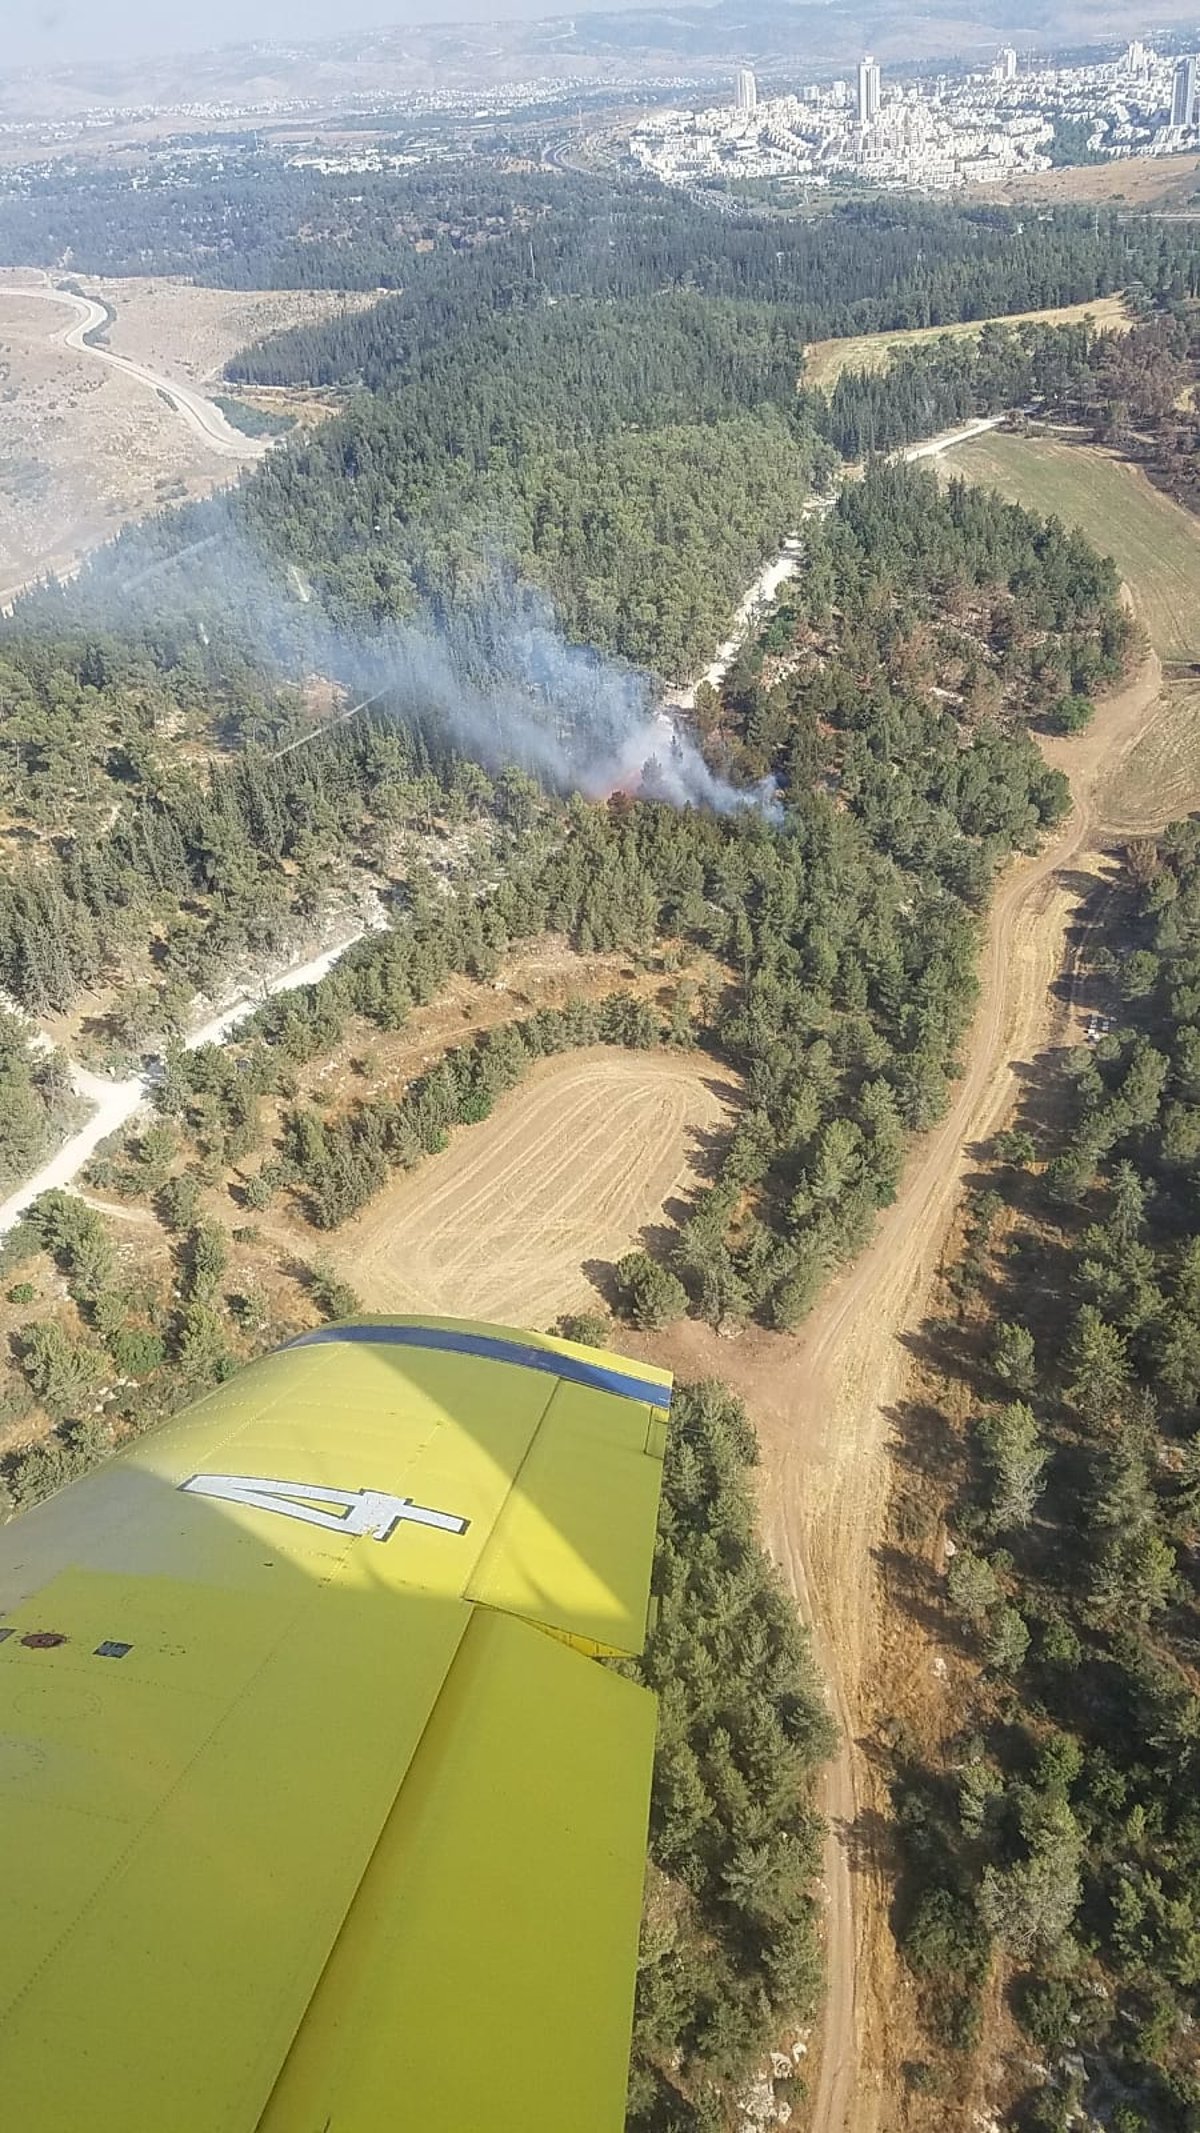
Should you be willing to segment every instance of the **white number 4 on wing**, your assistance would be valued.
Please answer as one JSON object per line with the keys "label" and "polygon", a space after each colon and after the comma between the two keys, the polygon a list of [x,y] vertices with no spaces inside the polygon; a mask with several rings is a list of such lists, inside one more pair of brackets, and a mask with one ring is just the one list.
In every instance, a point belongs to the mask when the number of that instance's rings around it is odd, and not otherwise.
{"label": "white number 4 on wing", "polygon": [[416,1504],[411,1499],[373,1490],[346,1491],[323,1484],[313,1485],[267,1478],[198,1473],[180,1485],[183,1491],[279,1515],[332,1531],[386,1542],[401,1524],[413,1524],[457,1535],[466,1534],[470,1520]]}

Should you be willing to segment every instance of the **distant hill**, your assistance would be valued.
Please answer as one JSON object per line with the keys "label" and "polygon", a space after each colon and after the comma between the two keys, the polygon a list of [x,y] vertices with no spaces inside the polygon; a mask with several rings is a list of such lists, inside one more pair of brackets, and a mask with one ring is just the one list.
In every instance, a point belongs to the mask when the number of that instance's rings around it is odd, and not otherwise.
{"label": "distant hill", "polygon": [[0,117],[67,119],[98,106],[156,108],[211,103],[247,105],[302,100],[338,111],[365,95],[406,97],[435,88],[455,90],[552,80],[620,84],[652,75],[701,76],[744,63],[812,72],[848,64],[866,48],[894,62],[977,56],[1003,38],[1025,49],[1117,38],[1192,19],[1185,0],[1147,0],[1134,11],[1130,0],[1064,0],[1052,10],[1046,0],[932,0],[916,16],[903,0],[716,0],[712,5],[637,6],[523,22],[432,24],[358,33],[317,44],[255,44],[149,60],[104,62],[46,71],[0,69]]}

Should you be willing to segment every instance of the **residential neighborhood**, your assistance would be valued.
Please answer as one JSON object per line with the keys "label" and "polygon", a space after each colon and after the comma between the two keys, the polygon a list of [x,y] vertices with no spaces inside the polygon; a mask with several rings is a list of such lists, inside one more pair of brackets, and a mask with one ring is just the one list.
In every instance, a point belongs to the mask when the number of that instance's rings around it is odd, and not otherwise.
{"label": "residential neighborhood", "polygon": [[669,183],[688,185],[716,178],[749,179],[798,178],[818,187],[857,181],[901,188],[940,189],[1001,182],[1018,174],[1043,171],[1057,161],[1164,154],[1195,144],[1200,67],[1194,57],[1163,57],[1136,39],[1115,59],[1075,67],[1023,61],[1015,47],[1004,47],[989,70],[890,81],[870,55],[863,56],[854,78],[802,85],[792,93],[764,96],[748,68],[740,69],[727,108],[658,110],[633,133],[629,146],[637,164]]}

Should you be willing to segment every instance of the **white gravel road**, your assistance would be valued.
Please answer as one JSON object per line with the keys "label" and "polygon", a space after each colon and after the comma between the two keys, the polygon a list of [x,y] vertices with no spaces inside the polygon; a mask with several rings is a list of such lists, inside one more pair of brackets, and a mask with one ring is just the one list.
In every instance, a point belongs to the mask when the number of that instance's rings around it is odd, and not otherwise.
{"label": "white gravel road", "polygon": [[[0,1204],[0,1237],[4,1236],[43,1192],[71,1187],[104,1141],[127,1125],[149,1098],[153,1084],[152,1073],[116,1082],[94,1074],[73,1062],[70,1075],[76,1093],[95,1106],[92,1115],[27,1182]],[[222,1043],[256,1012],[266,998],[311,984],[324,977],[356,941],[387,923],[380,916],[316,957],[289,968],[264,983],[261,993],[243,996],[186,1037],[185,1048],[191,1051],[207,1044]]]}

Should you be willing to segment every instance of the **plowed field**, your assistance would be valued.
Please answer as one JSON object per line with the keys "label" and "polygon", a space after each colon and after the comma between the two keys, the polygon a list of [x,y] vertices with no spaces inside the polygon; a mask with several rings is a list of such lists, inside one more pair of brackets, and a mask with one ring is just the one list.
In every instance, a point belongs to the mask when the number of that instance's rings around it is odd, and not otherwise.
{"label": "plowed field", "polygon": [[1144,730],[1122,758],[1114,763],[1100,793],[1106,826],[1115,835],[1154,832],[1176,816],[1186,816],[1195,808],[1200,790],[1200,686],[1188,679],[1165,682],[1159,704]]}
{"label": "plowed field", "polygon": [[697,1184],[712,1137],[727,1123],[737,1091],[708,1061],[596,1048],[544,1063],[500,1102],[486,1123],[457,1130],[449,1151],[380,1195],[360,1218],[339,1231],[331,1255],[370,1309],[427,1310],[544,1328],[562,1311],[598,1305],[597,1273],[644,1237]]}

